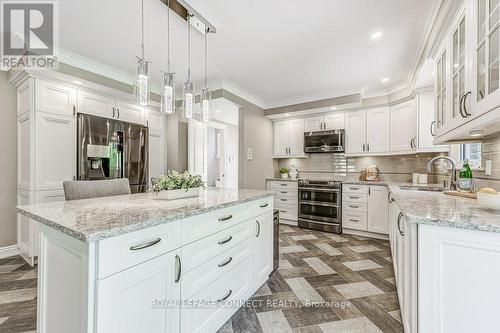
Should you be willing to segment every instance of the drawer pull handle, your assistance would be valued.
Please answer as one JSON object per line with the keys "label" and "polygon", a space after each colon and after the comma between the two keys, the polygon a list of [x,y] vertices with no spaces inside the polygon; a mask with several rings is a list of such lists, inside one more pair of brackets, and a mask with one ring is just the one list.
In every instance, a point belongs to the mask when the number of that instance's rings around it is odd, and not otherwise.
{"label": "drawer pull handle", "polygon": [[180,281],[181,273],[181,260],[179,256],[177,254],[175,257],[175,262],[176,276],[175,283],[178,283]]}
{"label": "drawer pull handle", "polygon": [[218,242],[219,245],[223,245],[227,243],[232,240],[232,236],[230,236],[226,239]]}
{"label": "drawer pull handle", "polygon": [[268,206],[270,204],[266,203],[264,204],[263,204],[258,207],[263,208],[264,208]]}
{"label": "drawer pull handle", "polygon": [[161,238],[156,238],[156,239],[145,243],[133,246],[130,247],[130,250],[133,251],[144,249],[155,245],[159,243],[161,240]]}
{"label": "drawer pull handle", "polygon": [[229,264],[233,259],[232,257],[229,257],[225,262],[218,264],[218,267],[223,267]]}
{"label": "drawer pull handle", "polygon": [[229,298],[232,293],[232,290],[229,290],[227,294],[223,297],[222,298],[217,300],[218,303],[219,301],[219,303],[224,301]]}
{"label": "drawer pull handle", "polygon": [[359,190],[359,187],[349,187],[349,189],[354,190]]}
{"label": "drawer pull handle", "polygon": [[357,219],[348,219],[352,222],[361,222]]}
{"label": "drawer pull handle", "polygon": [[351,196],[348,198],[352,199],[356,199],[356,200],[361,198],[358,196]]}
{"label": "drawer pull handle", "polygon": [[281,191],[281,194],[287,194],[289,192],[285,191]]}
{"label": "drawer pull handle", "polygon": [[286,213],[288,212],[284,210],[280,210],[281,213]]}
{"label": "drawer pull handle", "polygon": [[287,184],[282,184],[284,183],[280,184],[280,185],[285,187],[289,185]]}
{"label": "drawer pull handle", "polygon": [[360,206],[354,205],[349,205],[350,208],[360,208]]}
{"label": "drawer pull handle", "polygon": [[230,215],[228,216],[217,219],[221,222],[223,222],[229,220],[234,216]]}
{"label": "drawer pull handle", "polygon": [[287,201],[287,199],[282,198],[279,200],[283,201]]}

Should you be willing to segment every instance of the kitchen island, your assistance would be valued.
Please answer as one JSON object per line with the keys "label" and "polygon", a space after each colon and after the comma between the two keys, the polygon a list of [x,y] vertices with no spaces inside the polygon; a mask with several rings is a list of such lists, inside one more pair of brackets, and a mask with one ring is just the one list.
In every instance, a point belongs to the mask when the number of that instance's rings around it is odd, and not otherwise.
{"label": "kitchen island", "polygon": [[500,220],[500,213],[480,206],[477,200],[450,196],[438,191],[409,190],[397,185],[388,183],[390,193],[389,236],[398,295],[405,332],[439,333],[497,332],[500,325],[498,317],[498,300],[500,296]]}
{"label": "kitchen island", "polygon": [[18,212],[41,223],[41,232],[38,277],[38,301],[37,325],[39,333],[56,333],[198,332],[216,332],[232,315],[267,279],[272,270],[273,248],[273,198],[271,192],[252,190],[208,189],[201,191],[198,197],[170,201],[158,200],[154,193],[148,193],[69,201],[17,207]]}

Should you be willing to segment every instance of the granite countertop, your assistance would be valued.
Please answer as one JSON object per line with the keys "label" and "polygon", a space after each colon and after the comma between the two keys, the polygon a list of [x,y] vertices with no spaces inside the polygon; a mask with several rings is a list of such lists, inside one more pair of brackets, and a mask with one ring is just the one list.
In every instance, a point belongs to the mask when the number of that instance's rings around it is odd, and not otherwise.
{"label": "granite countertop", "polygon": [[274,194],[268,191],[241,189],[227,189],[209,188],[201,191],[198,197],[167,201],[155,199],[156,193],[145,193],[88,199],[21,206],[16,207],[18,212],[48,226],[58,230],[72,237],[88,243],[153,226],[220,209],[271,196]]}
{"label": "granite countertop", "polygon": [[500,212],[488,209],[480,206],[477,200],[447,195],[441,192],[410,190],[402,190],[399,185],[389,184],[389,188],[393,197],[398,204],[408,222],[455,228],[496,232],[500,232]]}

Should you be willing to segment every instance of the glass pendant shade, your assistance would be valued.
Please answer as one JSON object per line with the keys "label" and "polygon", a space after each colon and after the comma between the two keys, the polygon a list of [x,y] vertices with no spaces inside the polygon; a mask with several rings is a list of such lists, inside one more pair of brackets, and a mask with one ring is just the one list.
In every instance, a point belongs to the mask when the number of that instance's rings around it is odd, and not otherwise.
{"label": "glass pendant shade", "polygon": [[142,58],[137,59],[137,76],[134,85],[134,98],[137,103],[143,106],[149,105],[150,97],[149,74],[148,62]]}
{"label": "glass pendant shade", "polygon": [[189,119],[193,118],[194,114],[194,85],[192,81],[188,79],[184,84],[183,87],[183,107],[184,117]]}
{"label": "glass pendant shade", "polygon": [[212,109],[211,90],[208,88],[204,88],[201,93],[200,99],[202,120],[203,122],[207,122],[211,121],[212,117]]}
{"label": "glass pendant shade", "polygon": [[162,81],[161,102],[161,112],[168,114],[173,114],[175,111],[175,98],[174,79],[172,73],[163,73]]}

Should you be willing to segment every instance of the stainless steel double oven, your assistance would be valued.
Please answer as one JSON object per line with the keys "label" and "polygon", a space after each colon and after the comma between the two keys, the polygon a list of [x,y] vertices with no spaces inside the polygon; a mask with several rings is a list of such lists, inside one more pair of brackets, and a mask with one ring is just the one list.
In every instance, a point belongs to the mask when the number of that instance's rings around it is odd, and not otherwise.
{"label": "stainless steel double oven", "polygon": [[342,233],[341,194],[341,182],[328,180],[300,180],[298,189],[299,193],[299,208],[298,223],[299,227],[337,233]]}

